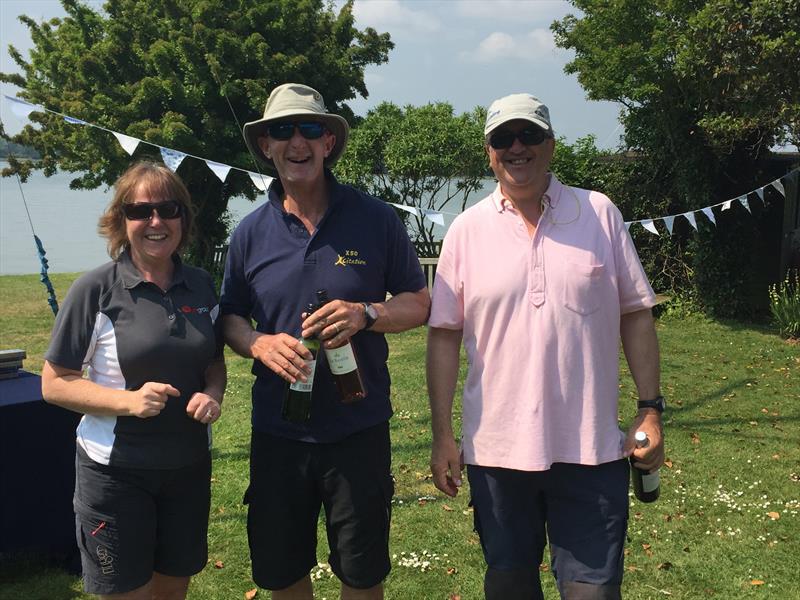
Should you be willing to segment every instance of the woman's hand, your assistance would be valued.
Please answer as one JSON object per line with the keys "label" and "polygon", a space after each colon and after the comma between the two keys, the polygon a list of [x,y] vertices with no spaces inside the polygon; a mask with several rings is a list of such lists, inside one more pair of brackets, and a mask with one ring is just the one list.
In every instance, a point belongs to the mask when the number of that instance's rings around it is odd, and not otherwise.
{"label": "woman's hand", "polygon": [[176,388],[169,384],[156,382],[147,382],[137,390],[131,392],[131,403],[128,408],[129,415],[141,418],[147,418],[157,416],[163,410],[169,397],[180,397],[180,392]]}
{"label": "woman's hand", "polygon": [[190,399],[187,405],[186,410],[187,415],[191,418],[202,423],[210,424],[218,420],[221,414],[221,406],[219,402],[208,394],[201,392],[196,392]]}

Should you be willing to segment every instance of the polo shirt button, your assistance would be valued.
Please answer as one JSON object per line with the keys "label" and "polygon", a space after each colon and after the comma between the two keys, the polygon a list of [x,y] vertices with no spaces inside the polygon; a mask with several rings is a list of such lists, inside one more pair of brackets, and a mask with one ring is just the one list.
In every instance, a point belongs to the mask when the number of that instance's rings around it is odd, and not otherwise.
{"label": "polo shirt button", "polygon": [[175,319],[175,315],[173,314],[171,314],[168,316],[169,320],[173,320]]}

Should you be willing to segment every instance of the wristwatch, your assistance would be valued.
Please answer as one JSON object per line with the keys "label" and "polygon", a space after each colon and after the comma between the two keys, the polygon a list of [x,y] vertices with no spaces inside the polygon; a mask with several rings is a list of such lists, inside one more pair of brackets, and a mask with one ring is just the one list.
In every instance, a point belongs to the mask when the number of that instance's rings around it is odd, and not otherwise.
{"label": "wristwatch", "polygon": [[639,400],[637,404],[637,409],[642,409],[651,408],[656,410],[660,413],[664,412],[666,405],[665,400],[663,396],[659,395],[655,399],[651,400]]}
{"label": "wristwatch", "polygon": [[363,302],[362,305],[364,306],[366,323],[364,329],[369,330],[374,324],[378,318],[378,314],[376,309],[372,304],[367,302]]}

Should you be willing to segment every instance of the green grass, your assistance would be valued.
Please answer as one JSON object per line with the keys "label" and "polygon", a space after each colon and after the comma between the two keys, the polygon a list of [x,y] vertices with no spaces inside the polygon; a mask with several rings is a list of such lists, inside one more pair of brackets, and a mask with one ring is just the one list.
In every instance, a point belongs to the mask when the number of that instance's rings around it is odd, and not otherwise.
{"label": "green grass", "polygon": [[[662,351],[663,389],[670,405],[665,421],[668,465],[662,469],[662,496],[655,505],[642,505],[632,500],[624,588],[625,599],[768,598],[800,598],[800,376],[800,346],[785,343],[774,330],[732,322],[715,322],[695,317],[662,319],[657,323]],[[425,331],[420,329],[390,337],[395,416],[392,420],[393,468],[397,482],[393,513],[391,547],[394,568],[386,583],[387,599],[481,599],[483,559],[468,507],[468,489],[451,501],[435,491],[428,475],[430,432],[424,380]],[[249,388],[251,383],[248,362],[229,353],[229,382],[223,417],[214,429],[214,471],[209,566],[192,580],[190,599],[239,599],[254,586],[250,579],[242,495],[247,484],[249,432]],[[52,322],[44,290],[34,276],[0,277],[0,347],[27,349],[26,368],[39,371]],[[83,598],[78,579],[29,559],[6,560],[0,566],[0,598],[54,599]],[[316,598],[338,598],[338,585],[326,568],[314,569]],[[626,426],[634,408],[634,387],[624,367],[621,383],[621,425]],[[54,275],[53,280],[60,299],[73,276]],[[557,597],[550,573],[542,574],[548,599]],[[327,550],[322,532],[318,557],[325,562]],[[262,589],[256,598],[270,597]]]}

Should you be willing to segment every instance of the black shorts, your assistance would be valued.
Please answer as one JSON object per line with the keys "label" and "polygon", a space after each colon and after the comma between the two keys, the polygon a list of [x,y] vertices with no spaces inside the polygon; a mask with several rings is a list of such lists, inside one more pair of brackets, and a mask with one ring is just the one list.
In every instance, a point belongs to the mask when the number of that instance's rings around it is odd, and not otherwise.
{"label": "black shorts", "polygon": [[79,446],[76,458],[76,481],[74,501],[77,543],[81,553],[85,592],[96,594],[113,594],[131,591],[147,583],[155,572],[170,576],[183,577],[194,575],[203,569],[207,560],[207,535],[210,500],[211,454],[195,464],[177,469],[131,469],[103,465],[91,460]]}
{"label": "black shorts", "polygon": [[382,582],[390,571],[388,543],[392,498],[394,487],[391,471],[390,439],[387,421],[335,443],[310,443],[286,439],[254,431],[251,444],[250,483],[244,501],[248,506],[248,535],[254,581],[261,587],[272,590],[283,589],[304,578],[316,564],[317,526],[321,505],[325,507],[327,536],[330,549],[329,563],[334,574],[346,585],[360,589],[370,588]]}
{"label": "black shorts", "polygon": [[551,553],[551,569],[560,588],[567,582],[579,582],[598,585],[620,585],[623,573],[623,553],[627,526],[629,505],[628,490],[629,464],[626,458],[596,466],[556,463],[547,471],[530,472],[499,468],[468,465],[467,469],[474,512],[475,529],[479,535],[488,567],[499,570],[538,569],[548,539]]}

